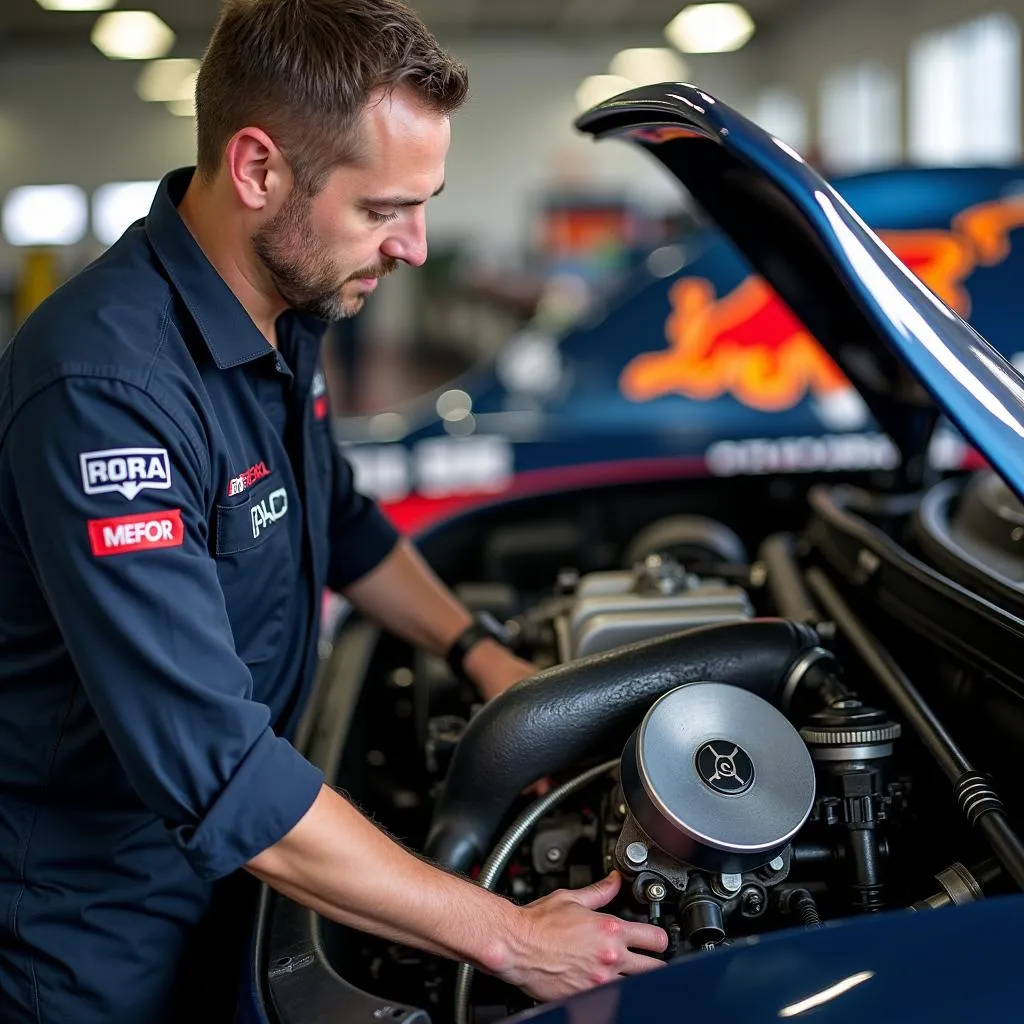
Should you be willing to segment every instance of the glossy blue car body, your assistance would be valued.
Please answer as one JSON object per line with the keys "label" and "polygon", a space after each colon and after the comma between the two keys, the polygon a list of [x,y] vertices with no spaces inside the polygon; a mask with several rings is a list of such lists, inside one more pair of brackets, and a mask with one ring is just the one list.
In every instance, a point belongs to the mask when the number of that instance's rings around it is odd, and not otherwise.
{"label": "glossy blue car body", "polygon": [[1017,962],[1017,938],[1024,909],[1024,898],[1012,897],[935,913],[899,912],[828,924],[819,930],[775,933],[734,947],[698,955],[650,974],[630,979],[509,1019],[534,1024],[645,1024],[655,1021],[711,1020],[728,1024],[777,1024],[785,1020],[821,1022],[825,1024],[894,1024],[918,1020],[930,1024],[1006,1024],[1019,1019],[1022,989]]}

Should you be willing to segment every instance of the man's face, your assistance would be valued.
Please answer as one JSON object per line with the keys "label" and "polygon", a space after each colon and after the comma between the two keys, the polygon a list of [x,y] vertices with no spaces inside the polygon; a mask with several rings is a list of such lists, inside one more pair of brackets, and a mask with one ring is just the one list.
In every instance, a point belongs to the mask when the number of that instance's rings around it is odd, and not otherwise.
{"label": "man's face", "polygon": [[363,119],[364,150],[361,161],[334,168],[322,190],[312,198],[293,188],[276,214],[258,229],[253,238],[254,250],[289,307],[332,321],[355,315],[376,286],[378,278],[395,269],[400,261],[419,267],[427,257],[424,204],[444,186],[444,163],[450,140],[449,118],[428,109],[406,90],[400,89],[370,105]]}

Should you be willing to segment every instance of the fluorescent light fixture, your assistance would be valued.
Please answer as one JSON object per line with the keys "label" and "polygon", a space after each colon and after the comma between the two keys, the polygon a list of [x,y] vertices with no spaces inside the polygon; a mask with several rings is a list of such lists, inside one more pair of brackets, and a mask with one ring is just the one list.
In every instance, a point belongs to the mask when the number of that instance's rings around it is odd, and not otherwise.
{"label": "fluorescent light fixture", "polygon": [[0,227],[7,242],[14,246],[68,246],[78,242],[85,236],[88,220],[88,206],[85,192],[76,185],[49,185],[45,186],[24,186],[13,189],[5,198],[0,216]]}
{"label": "fluorescent light fixture", "polygon": [[183,117],[190,117],[194,118],[196,115],[196,109],[194,97],[189,97],[171,101],[166,103],[167,109],[176,116]]}
{"label": "fluorescent light fixture", "polygon": [[750,15],[742,5],[734,3],[708,3],[686,6],[665,28],[666,38],[679,50],[686,53],[708,53],[727,52],[740,49],[753,35],[755,27]]}
{"label": "fluorescent light fixture", "polygon": [[37,0],[38,5],[46,10],[57,11],[101,11],[108,10],[114,6],[117,0]]}
{"label": "fluorescent light fixture", "polygon": [[632,48],[620,51],[612,60],[609,67],[610,73],[628,80],[637,86],[650,85],[668,82],[683,82],[689,73],[686,64],[676,51],[668,48]]}
{"label": "fluorescent light fixture", "polygon": [[576,94],[577,103],[580,110],[585,111],[610,98],[634,87],[634,83],[628,79],[617,75],[593,75],[585,78],[578,88]]}
{"label": "fluorescent light fixture", "polygon": [[863,971],[846,978],[827,988],[804,999],[785,1007],[779,1011],[779,1017],[786,1018],[793,1017],[815,1008],[834,999],[848,991],[862,984],[874,976],[874,971]]}
{"label": "fluorescent light fixture", "polygon": [[175,41],[175,33],[152,11],[112,11],[99,16],[93,28],[90,41],[107,57],[113,59],[151,59],[163,57],[169,52]]}
{"label": "fluorescent light fixture", "polygon": [[145,181],[109,183],[97,189],[92,198],[92,231],[96,238],[106,246],[112,245],[130,225],[148,213],[159,183],[154,181]]}
{"label": "fluorescent light fixture", "polygon": [[196,77],[199,69],[199,62],[191,57],[153,60],[144,67],[136,82],[136,91],[140,99],[149,102],[164,102],[189,99],[194,94]]}

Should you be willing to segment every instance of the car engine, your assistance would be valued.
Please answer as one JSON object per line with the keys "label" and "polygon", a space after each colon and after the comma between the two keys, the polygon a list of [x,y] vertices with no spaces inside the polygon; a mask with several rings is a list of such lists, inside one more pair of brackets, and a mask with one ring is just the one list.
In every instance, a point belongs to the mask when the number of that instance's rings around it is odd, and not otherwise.
{"label": "car engine", "polygon": [[[928,912],[1013,891],[1024,883],[1024,849],[1010,824],[1024,797],[1007,784],[1005,754],[1020,734],[1022,687],[1009,638],[997,635],[992,587],[1003,585],[1007,602],[1018,597],[1012,559],[994,521],[1019,530],[1004,493],[975,481],[953,495],[948,481],[927,501],[882,499],[850,489],[822,487],[810,495],[812,519],[804,534],[775,533],[759,540],[753,558],[726,525],[697,517],[674,517],[624,544],[626,565],[582,573],[570,568],[557,572],[547,592],[527,593],[491,582],[461,586],[463,600],[496,618],[510,647],[539,666],[539,674],[486,705],[439,660],[382,636],[365,646],[365,681],[337,770],[343,787],[390,832],[429,858],[521,904],[619,872],[623,883],[607,913],[660,925],[669,936],[665,960],[702,955],[776,931],[887,911]],[[523,994],[468,967],[326,923],[323,943],[348,982],[412,1013],[394,1019],[475,1024],[504,1018],[533,1005]],[[960,557],[964,582],[975,580],[988,550],[1001,560],[986,597],[967,604],[953,577]],[[984,673],[974,627],[991,631]]]}

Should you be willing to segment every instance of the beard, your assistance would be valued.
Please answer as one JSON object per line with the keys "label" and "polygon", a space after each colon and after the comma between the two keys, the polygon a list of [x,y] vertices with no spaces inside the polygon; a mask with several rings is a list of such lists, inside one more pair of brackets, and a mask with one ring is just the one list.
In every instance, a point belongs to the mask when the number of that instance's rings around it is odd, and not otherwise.
{"label": "beard", "polygon": [[385,257],[381,265],[362,269],[346,277],[342,276],[338,264],[320,238],[313,231],[310,214],[310,200],[293,189],[279,212],[257,230],[252,239],[254,252],[266,268],[279,294],[291,308],[329,322],[334,322],[354,316],[364,306],[365,294],[345,295],[346,286],[363,278],[378,278],[392,272],[399,265],[397,260]]}

